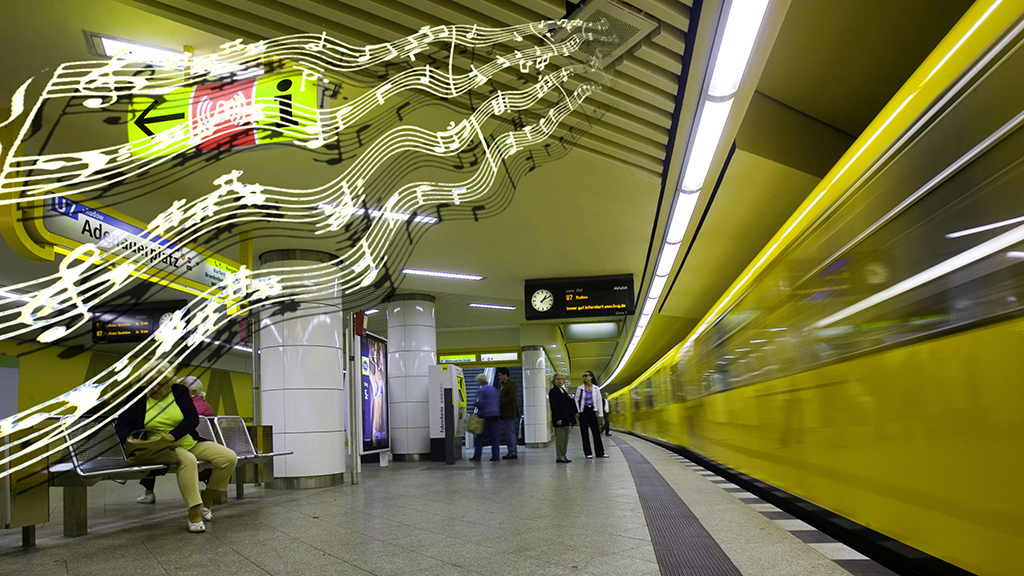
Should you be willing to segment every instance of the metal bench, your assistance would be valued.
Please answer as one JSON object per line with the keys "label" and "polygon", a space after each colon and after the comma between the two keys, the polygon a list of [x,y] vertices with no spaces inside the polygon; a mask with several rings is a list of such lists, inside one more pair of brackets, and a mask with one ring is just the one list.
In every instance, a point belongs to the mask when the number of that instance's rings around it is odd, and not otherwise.
{"label": "metal bench", "polygon": [[244,484],[241,472],[243,466],[272,462],[273,457],[293,454],[290,452],[257,453],[244,420],[238,416],[218,416],[213,419],[219,442],[235,452],[238,458],[238,467],[235,472],[236,498],[240,499],[244,498]]}
{"label": "metal bench", "polygon": [[[123,483],[129,480],[142,479],[154,472],[175,472],[176,466],[159,465],[127,466],[125,453],[116,435],[112,424],[92,434],[84,434],[80,431],[74,431],[64,435],[69,442],[68,451],[70,461],[49,465],[50,485],[64,487],[64,536],[73,537],[87,534],[87,488],[105,480],[111,480]],[[196,432],[203,438],[214,442],[218,441],[213,425],[208,418],[201,416]],[[209,463],[200,461],[200,469],[210,467]]]}
{"label": "metal bench", "polygon": [[162,465],[127,466],[124,452],[115,432],[114,425],[110,424],[91,434],[78,430],[69,431],[65,435],[69,443],[68,450],[70,461],[52,464],[48,467],[50,485],[63,487],[64,503],[64,535],[68,537],[82,536],[88,533],[87,524],[88,517],[87,488],[103,480],[113,480],[123,482],[134,479],[140,479],[155,471],[168,470]]}

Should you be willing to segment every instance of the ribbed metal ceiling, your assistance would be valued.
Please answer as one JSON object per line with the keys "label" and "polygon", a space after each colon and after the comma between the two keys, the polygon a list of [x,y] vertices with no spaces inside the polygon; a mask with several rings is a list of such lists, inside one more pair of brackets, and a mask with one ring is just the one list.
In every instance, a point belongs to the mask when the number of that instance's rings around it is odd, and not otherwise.
{"label": "ribbed metal ceiling", "polygon": [[[449,24],[478,24],[485,27],[503,27],[544,20],[571,17],[576,7],[561,0],[388,0],[376,2],[359,0],[125,0],[128,4],[175,21],[230,39],[240,38],[252,41],[293,34],[326,32],[338,40],[359,45],[379,44],[414,34],[422,27]],[[607,89],[589,96],[607,112],[578,139],[577,147],[652,175],[661,176],[690,18],[690,3],[671,0],[634,0],[625,6],[657,22],[658,27],[645,39],[619,59],[614,68],[614,79]],[[498,89],[512,89],[514,76],[510,73],[497,79]],[[588,120],[581,111],[569,117],[577,122]],[[566,84],[569,90],[577,88],[577,81]],[[593,74],[578,81],[597,80]]]}

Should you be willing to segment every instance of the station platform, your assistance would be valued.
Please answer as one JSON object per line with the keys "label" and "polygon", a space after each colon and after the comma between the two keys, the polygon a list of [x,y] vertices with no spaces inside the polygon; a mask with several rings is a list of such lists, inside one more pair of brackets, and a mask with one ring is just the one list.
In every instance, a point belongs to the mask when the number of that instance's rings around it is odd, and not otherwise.
{"label": "station platform", "polygon": [[890,571],[740,489],[657,445],[617,432],[605,442],[608,459],[584,459],[578,429],[573,429],[569,451],[570,464],[555,464],[554,448],[520,449],[518,459],[476,463],[461,459],[454,466],[424,462],[395,462],[390,466],[364,465],[360,484],[312,490],[286,491],[247,487],[246,498],[214,508],[215,517],[204,534],[187,533],[185,514],[173,477],[158,478],[156,504],[136,504],[140,486],[103,482],[89,490],[90,535],[77,538],[62,537],[60,489],[53,489],[51,521],[38,528],[36,548],[21,549],[19,530],[0,531],[0,575],[32,576],[73,574],[278,575],[494,575],[659,575],[691,574],[781,576],[851,575],[891,575]]}

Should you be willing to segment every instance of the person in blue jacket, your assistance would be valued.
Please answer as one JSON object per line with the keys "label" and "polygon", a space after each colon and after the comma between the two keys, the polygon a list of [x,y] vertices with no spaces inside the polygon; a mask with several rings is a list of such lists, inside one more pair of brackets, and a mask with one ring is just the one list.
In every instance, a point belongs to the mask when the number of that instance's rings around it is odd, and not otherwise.
{"label": "person in blue jacket", "polygon": [[499,392],[489,381],[485,374],[476,375],[476,380],[479,385],[475,406],[476,414],[485,420],[483,434],[476,436],[474,443],[474,456],[469,460],[480,461],[483,447],[482,441],[486,435],[490,434],[491,450],[491,461],[499,461],[499,427],[500,421]]}

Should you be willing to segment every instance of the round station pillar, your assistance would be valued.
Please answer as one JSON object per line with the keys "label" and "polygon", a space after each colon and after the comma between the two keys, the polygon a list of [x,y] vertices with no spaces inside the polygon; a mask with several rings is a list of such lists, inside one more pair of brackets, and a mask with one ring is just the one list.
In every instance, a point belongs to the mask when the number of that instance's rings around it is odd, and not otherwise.
{"label": "round station pillar", "polygon": [[548,405],[548,391],[551,386],[546,377],[547,359],[543,346],[524,346],[522,353],[523,383],[525,427],[525,438],[527,447],[533,448],[546,447],[551,441],[551,430],[550,413]]}
{"label": "round station pillar", "polygon": [[390,402],[390,430],[392,439],[391,450],[396,460],[411,460],[430,459],[430,450],[428,376],[429,366],[437,364],[434,305],[435,297],[424,294],[398,294],[387,303],[388,341],[388,371]]}
{"label": "round station pillar", "polygon": [[[343,388],[343,371],[346,364],[343,350],[344,326],[340,292],[320,294],[309,300],[296,300],[288,306],[269,306],[262,309],[259,342],[262,423],[273,426],[273,445],[276,452],[294,452],[290,455],[275,458],[273,487],[293,489],[325,487],[340,483],[345,469],[346,440],[345,421],[346,398]],[[260,255],[261,271],[283,268],[305,267],[335,261],[335,255],[309,250],[276,250]]]}

